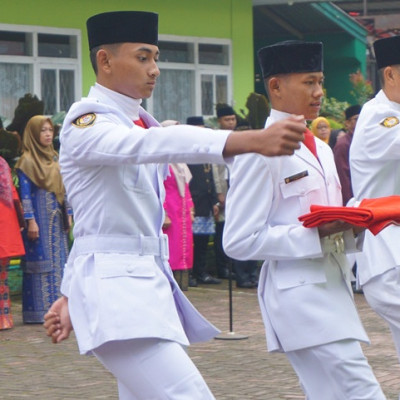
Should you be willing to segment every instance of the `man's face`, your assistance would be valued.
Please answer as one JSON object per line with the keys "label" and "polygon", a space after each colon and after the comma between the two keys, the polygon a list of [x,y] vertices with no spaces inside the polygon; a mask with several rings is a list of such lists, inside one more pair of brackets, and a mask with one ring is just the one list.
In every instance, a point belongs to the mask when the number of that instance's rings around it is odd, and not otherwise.
{"label": "man's face", "polygon": [[359,115],[358,114],[351,117],[345,121],[345,127],[346,131],[350,134],[353,134],[355,129],[356,125]]}
{"label": "man's face", "polygon": [[114,51],[110,52],[109,61],[109,75],[108,80],[110,89],[135,99],[147,98],[150,97],[155,87],[156,80],[160,73],[157,63],[159,55],[159,51],[157,46],[143,43],[123,43]]}
{"label": "man's face", "polygon": [[323,94],[323,87],[324,77],[322,72],[314,72],[310,73],[295,73],[284,75],[280,78],[280,94],[282,103],[284,109],[280,110],[289,113],[299,115],[304,115],[305,119],[310,120],[318,117],[321,106],[321,101]]}
{"label": "man's face", "polygon": [[237,122],[236,115],[226,115],[228,116],[223,116],[219,118],[218,117],[218,121],[220,129],[225,130],[233,130],[236,128],[237,124]]}

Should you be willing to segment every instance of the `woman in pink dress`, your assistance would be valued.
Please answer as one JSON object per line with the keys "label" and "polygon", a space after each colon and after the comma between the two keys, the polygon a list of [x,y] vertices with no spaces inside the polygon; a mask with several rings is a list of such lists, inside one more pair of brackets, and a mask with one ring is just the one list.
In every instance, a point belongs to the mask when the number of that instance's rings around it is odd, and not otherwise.
{"label": "woman in pink dress", "polygon": [[169,243],[169,261],[175,278],[182,290],[187,290],[188,286],[189,269],[191,269],[193,264],[193,247],[192,224],[194,216],[194,208],[188,184],[191,178],[190,171],[186,164],[169,164],[169,170],[170,174],[164,182],[166,192],[166,196],[164,204],[165,218],[163,229],[164,233],[168,235]]}

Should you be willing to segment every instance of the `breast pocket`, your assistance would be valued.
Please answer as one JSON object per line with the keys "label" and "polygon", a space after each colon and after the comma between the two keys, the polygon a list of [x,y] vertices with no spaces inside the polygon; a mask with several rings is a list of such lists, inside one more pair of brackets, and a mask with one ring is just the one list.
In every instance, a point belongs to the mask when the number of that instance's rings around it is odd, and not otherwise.
{"label": "breast pocket", "polygon": [[307,177],[288,183],[284,182],[280,182],[280,186],[281,194],[284,199],[297,198],[299,203],[300,208],[300,212],[305,213],[309,212],[311,204],[321,204],[322,198],[320,193],[321,187],[321,183],[317,176],[307,176]]}

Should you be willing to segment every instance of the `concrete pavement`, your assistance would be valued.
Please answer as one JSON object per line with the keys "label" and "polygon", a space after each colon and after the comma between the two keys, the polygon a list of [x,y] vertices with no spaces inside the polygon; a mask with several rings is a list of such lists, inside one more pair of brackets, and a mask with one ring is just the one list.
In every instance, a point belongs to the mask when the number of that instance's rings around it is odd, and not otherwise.
{"label": "concrete pavement", "polygon": [[[28,399],[60,400],[65,399],[117,399],[117,387],[114,379],[94,357],[79,356],[74,335],[68,341],[54,346],[46,336],[41,325],[23,325],[21,318],[21,302],[19,297],[12,297],[12,310],[15,326],[12,330],[0,331],[0,398],[5,400]],[[284,355],[267,353],[264,332],[255,289],[239,290],[235,289],[233,293],[233,331],[238,334],[249,335],[247,340],[214,340],[210,342],[191,346],[188,352],[208,383],[217,400],[287,400],[304,399],[296,377]],[[395,349],[388,329],[385,324],[369,307],[360,293],[355,296],[359,312],[372,343],[371,346],[362,345],[365,353],[388,399],[397,400],[400,392],[400,369]],[[226,280],[222,285],[202,285],[197,288],[191,288],[186,293],[193,303],[208,319],[225,332],[229,332],[229,299]]]}

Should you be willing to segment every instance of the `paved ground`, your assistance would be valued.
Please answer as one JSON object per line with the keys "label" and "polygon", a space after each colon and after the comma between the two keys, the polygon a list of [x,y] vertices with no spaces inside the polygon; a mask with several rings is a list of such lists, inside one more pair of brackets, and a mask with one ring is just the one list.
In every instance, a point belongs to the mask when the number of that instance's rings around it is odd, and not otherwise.
{"label": "paved ground", "polygon": [[[21,306],[19,297],[13,297],[14,329],[7,331],[0,331],[0,399],[10,400],[25,399],[117,399],[116,385],[112,376],[92,357],[79,356],[74,337],[60,345],[51,344],[40,325],[23,325],[21,319]],[[284,356],[280,354],[270,354],[266,351],[264,331],[254,289],[247,290],[235,290],[233,294],[233,331],[237,334],[249,335],[247,340],[216,340],[203,344],[195,345],[190,348],[189,353],[207,381],[217,400],[288,400],[303,399],[296,377]],[[363,295],[356,295],[356,302],[367,331],[372,342],[372,346],[363,346],[366,354],[378,378],[388,399],[395,400],[400,392],[400,369],[389,331],[382,321],[373,313],[365,302]],[[221,285],[192,288],[186,293],[199,310],[223,331],[229,332],[229,310],[227,281]]]}

